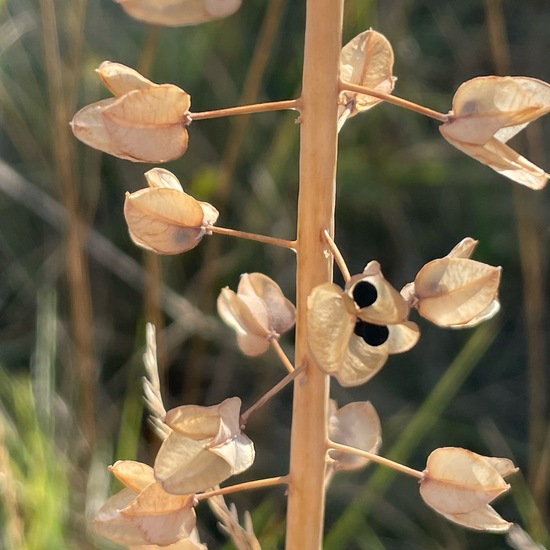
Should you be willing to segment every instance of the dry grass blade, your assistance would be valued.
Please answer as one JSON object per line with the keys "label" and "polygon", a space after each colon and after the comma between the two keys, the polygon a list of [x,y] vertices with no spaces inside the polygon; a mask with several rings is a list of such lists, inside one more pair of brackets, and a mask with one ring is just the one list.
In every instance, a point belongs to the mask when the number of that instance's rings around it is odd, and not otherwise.
{"label": "dry grass blade", "polygon": [[0,544],[4,540],[8,545],[13,543],[13,548],[19,547],[23,549],[24,539],[24,521],[19,512],[19,506],[17,490],[17,480],[14,478],[10,463],[10,454],[4,442],[5,421],[0,410],[0,475],[2,479],[2,489],[0,501],[0,508],[4,513],[2,515],[5,522],[3,528],[6,534],[6,539],[0,535]]}
{"label": "dry grass blade", "polygon": [[261,550],[261,547],[254,533],[251,518],[249,513],[245,511],[244,521],[245,527],[241,526],[239,522],[236,506],[232,504],[228,507],[223,496],[219,495],[208,499],[209,506],[220,522],[219,526],[232,540],[238,550]]}
{"label": "dry grass blade", "polygon": [[155,334],[155,326],[149,322],[146,327],[146,346],[143,358],[144,365],[147,372],[147,376],[143,378],[143,386],[145,402],[150,414],[149,419],[155,432],[161,440],[166,439],[172,430],[165,424],[166,410],[164,406],[160,386],[160,379],[158,370],[157,355],[157,350]]}
{"label": "dry grass blade", "polygon": [[510,529],[506,537],[506,540],[509,545],[516,550],[546,550],[546,548],[540,544],[535,543],[529,535],[518,525],[514,524]]}

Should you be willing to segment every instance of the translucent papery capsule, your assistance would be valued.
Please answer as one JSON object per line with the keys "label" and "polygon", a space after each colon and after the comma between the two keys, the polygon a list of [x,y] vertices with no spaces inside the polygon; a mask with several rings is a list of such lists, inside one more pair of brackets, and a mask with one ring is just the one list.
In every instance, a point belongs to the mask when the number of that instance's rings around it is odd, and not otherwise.
{"label": "translucent papery capsule", "polygon": [[[356,402],[350,403],[338,409],[334,401],[331,401],[331,412],[329,416],[329,437],[331,441],[376,454],[382,444],[380,419],[373,405],[369,402]],[[355,455],[330,449],[329,454],[331,461],[331,469],[338,470],[351,470],[361,468],[368,464],[369,459]]]}
{"label": "translucent papery capsule", "polygon": [[[345,82],[370,88],[389,94],[393,91],[396,79],[393,75],[394,54],[390,42],[380,33],[370,29],[355,37],[342,48],[339,60],[339,67],[340,79]],[[382,101],[381,99],[345,90],[341,92],[339,100],[340,104],[338,116],[340,128],[346,119],[371,108]]]}
{"label": "translucent papery capsule", "polygon": [[76,113],[71,122],[71,127],[75,136],[87,145],[117,157],[136,162],[165,162],[179,157],[187,150],[188,138],[186,127],[190,105],[190,96],[183,89],[171,84],[155,84],[132,69],[123,65],[104,61],[98,70],[103,81],[116,97],[100,101],[87,106]]}
{"label": "translucent papery capsule", "polygon": [[176,27],[194,25],[229,16],[236,12],[241,4],[241,0],[116,0],[131,17],[153,24]]}
{"label": "translucent papery capsule", "polygon": [[462,448],[447,447],[434,450],[428,458],[427,465],[420,483],[420,492],[424,501],[437,512],[451,521],[470,528],[484,531],[501,532],[507,531],[512,524],[503,519],[489,504],[497,497],[509,489],[510,485],[503,478],[518,470],[509,459],[483,456]]}
{"label": "translucent papery capsule", "polygon": [[411,307],[416,307],[421,315],[438,325],[453,328],[470,328],[493,317],[500,309],[498,292],[502,269],[469,259],[479,241],[466,236],[445,257],[428,262],[418,273],[414,282],[406,284],[400,293]]}
{"label": "translucent papery capsule", "polygon": [[365,321],[359,317],[360,310],[352,298],[335,284],[327,283],[315,287],[308,298],[308,344],[317,364],[323,371],[336,377],[342,386],[353,386],[361,384],[369,380],[382,368],[390,354],[405,352],[415,346],[420,334],[416,324],[409,321],[401,323],[383,325]]}
{"label": "translucent papery capsule", "polygon": [[501,272],[501,268],[464,258],[442,258],[428,263],[420,271],[415,280],[415,295],[418,302],[416,307],[422,316],[441,326],[463,326],[473,321],[479,322],[490,317],[498,311],[497,301]]}
{"label": "translucent papery capsule", "polygon": [[448,122],[439,127],[444,138],[455,147],[501,174],[521,184],[534,189],[540,189],[545,186],[549,176],[546,172],[526,159],[505,143],[533,121],[550,111],[550,84],[533,78],[523,77],[512,77],[486,76],[472,79],[462,84],[457,91],[453,99],[453,108]]}
{"label": "translucent papery capsule", "polygon": [[110,469],[127,487],[110,498],[98,511],[93,522],[94,530],[99,534],[113,541],[127,546],[150,545],[159,545],[164,546],[175,544],[191,536],[195,528],[196,518],[194,509],[195,499],[194,494],[180,495],[170,495],[155,480],[152,467],[133,461],[119,461]]}
{"label": "translucent papery capsule", "polygon": [[269,348],[271,339],[277,338],[289,330],[294,326],[296,313],[294,305],[285,297],[280,288],[272,279],[260,273],[242,274],[238,287],[237,293],[228,288],[222,289],[217,302],[218,311],[223,320],[236,331],[239,348],[245,355],[256,356],[262,354]]}
{"label": "translucent papery capsule", "polygon": [[376,261],[371,261],[365,268],[362,274],[353,276],[346,285],[347,294],[353,299],[357,309],[357,317],[367,322],[382,324],[394,324],[403,322],[407,319],[409,312],[409,306],[398,291],[385,279],[382,273],[380,264]]}
{"label": "translucent papery capsule", "polygon": [[184,252],[195,247],[216,221],[218,217],[218,211],[208,203],[198,201],[184,192],[177,178],[171,173],[164,169],[156,168],[146,173],[146,177],[150,187],[136,192],[127,194],[124,207],[124,213],[131,238],[138,246],[160,254],[176,254]]}
{"label": "translucent papery capsule", "polygon": [[240,431],[240,414],[241,400],[235,397],[227,399],[217,406],[205,407],[192,405],[174,408],[166,414],[165,422],[173,430],[163,443],[157,455],[154,466],[155,479],[162,485],[163,489],[172,494],[180,494],[195,493],[213,487],[226,479],[243,471],[252,465],[255,455],[254,446],[251,440]]}

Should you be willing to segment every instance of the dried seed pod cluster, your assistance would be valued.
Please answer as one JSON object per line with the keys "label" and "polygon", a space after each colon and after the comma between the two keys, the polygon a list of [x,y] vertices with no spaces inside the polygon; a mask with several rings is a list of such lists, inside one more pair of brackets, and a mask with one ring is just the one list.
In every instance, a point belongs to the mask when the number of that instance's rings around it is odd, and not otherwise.
{"label": "dried seed pod cluster", "polygon": [[245,471],[252,465],[255,455],[253,442],[241,432],[240,423],[241,400],[234,396],[217,405],[209,407],[193,405],[181,406],[167,412],[165,423],[172,431],[163,443],[157,455],[154,466],[156,478],[167,492],[178,494],[194,493],[217,485],[229,477]]}
{"label": "dried seed pod cluster", "polygon": [[378,262],[373,261],[368,264],[362,274],[352,277],[344,290],[333,284],[328,283],[315,287],[308,300],[308,340],[311,351],[318,365],[323,371],[336,377],[342,386],[353,386],[361,384],[369,380],[383,367],[389,355],[407,351],[415,345],[420,334],[416,324],[407,320],[409,311],[408,305],[398,292],[384,279]]}
{"label": "dried seed pod cluster", "polygon": [[443,327],[458,328],[471,327],[492,317],[499,310],[498,293],[501,269],[469,259],[478,241],[468,238],[460,242],[446,258],[431,261],[422,268],[413,282],[405,286],[400,294],[383,276],[378,262],[369,262],[363,273],[350,278],[344,290],[333,284],[322,284],[314,289],[308,300],[308,338],[310,349],[320,369],[333,376],[344,386],[354,386],[369,381],[384,365],[389,355],[408,351],[417,343],[420,333],[417,325],[408,319],[410,307],[415,307],[423,317]]}
{"label": "dried seed pod cluster", "polygon": [[[301,317],[274,280],[258,272],[242,275],[236,292],[224,287],[216,301],[221,318],[236,332],[239,349],[248,356],[259,356],[273,345],[281,357],[278,339],[293,328],[297,317],[306,323],[309,353],[299,369],[319,368],[346,387],[366,383],[382,369],[390,355],[406,352],[416,345],[421,333],[416,323],[408,319],[412,310],[441,327],[469,328],[491,318],[500,308],[498,297],[501,269],[470,259],[478,241],[466,237],[444,257],[429,261],[400,292],[385,279],[378,261],[369,262],[362,273],[352,276],[344,267],[345,289],[326,281],[312,289],[307,301],[307,311]],[[95,516],[95,531],[118,543],[138,548],[204,549],[195,530],[195,507],[204,491],[249,468],[255,459],[254,444],[242,431],[247,415],[241,416],[241,400],[235,396],[209,408],[191,404],[166,411],[162,402],[152,335],[150,330],[145,363],[152,380],[146,382],[145,391],[157,434],[164,439],[152,468],[139,462],[119,461],[110,469],[127,487],[107,501]],[[103,62],[97,72],[114,97],[82,108],[70,123],[76,137],[92,147],[129,161],[164,162],[184,155],[189,141],[186,126],[192,121],[189,93],[171,84],[155,84],[132,69],[117,63]],[[534,120],[550,111],[550,85],[529,77],[478,77],[463,84],[454,95],[452,112],[439,115],[442,136],[454,146],[512,180],[537,190],[545,185],[549,175],[511,149],[506,142]],[[517,469],[509,460],[481,456],[465,449],[444,447],[431,453],[423,473],[418,472],[421,496],[430,507],[454,522],[474,529],[501,532],[511,527],[488,504],[510,487],[503,479]],[[161,254],[177,254],[195,247],[207,233],[229,231],[215,226],[219,213],[211,204],[197,200],[185,193],[175,174],[156,167],[145,174],[149,187],[126,195],[124,213],[132,241],[143,248]],[[339,64],[338,130],[349,118],[386,100],[407,107],[415,104],[392,96],[396,80],[393,75],[394,53],[385,36],[369,28],[342,47]],[[376,459],[381,443],[381,422],[371,402],[353,402],[338,409],[332,402],[328,417],[325,479],[327,484],[336,471],[357,469]],[[227,16],[238,10],[241,0],[117,0],[129,15],[154,24],[184,26]],[[284,362],[293,378],[299,372],[285,355]]]}
{"label": "dried seed pod cluster", "polygon": [[195,493],[214,487],[222,481],[247,469],[252,465],[255,455],[253,443],[240,430],[240,398],[230,398],[213,407],[184,406],[168,411],[164,420],[171,432],[161,446],[153,468],[135,461],[119,461],[110,469],[126,487],[107,501],[97,513],[93,523],[96,532],[116,542],[126,545],[156,545],[163,546],[185,543],[190,550],[203,548],[195,532],[196,518],[194,509],[197,503]]}
{"label": "dried seed pod cluster", "polygon": [[[373,453],[377,454],[382,444],[381,433],[381,423],[377,413],[371,402],[355,402],[349,403],[341,408],[337,408],[336,402],[331,401],[329,419],[329,437],[331,441]],[[335,450],[331,450],[328,454],[329,461],[327,474],[333,471],[339,471],[352,470],[364,467],[368,464],[369,459]]]}

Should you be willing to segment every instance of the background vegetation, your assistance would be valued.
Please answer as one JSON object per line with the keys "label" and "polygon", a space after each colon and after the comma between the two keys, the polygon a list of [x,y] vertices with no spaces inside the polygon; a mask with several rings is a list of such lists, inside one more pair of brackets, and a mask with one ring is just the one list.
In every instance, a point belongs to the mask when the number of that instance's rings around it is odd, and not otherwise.
{"label": "background vegetation", "polygon": [[[294,263],[290,252],[216,236],[185,255],[160,258],[146,256],[130,242],[122,214],[124,193],[143,187],[147,165],[137,165],[95,152],[74,141],[67,124],[77,108],[108,95],[93,71],[105,58],[138,68],[156,82],[173,82],[192,94],[192,110],[200,111],[249,102],[297,97],[300,87],[304,17],[304,2],[246,0],[239,13],[225,20],[185,29],[154,29],[130,19],[113,0],[5,0],[0,3],[0,523],[0,549],[108,548],[89,533],[86,520],[112,489],[106,466],[121,457],[152,461],[158,445],[144,421],[140,386],[145,320],[154,320],[160,330],[160,356],[167,405],[215,403],[232,394],[249,404],[284,374],[273,355],[252,360],[238,353],[231,333],[214,315],[213,304],[221,286],[236,287],[240,272],[262,271],[277,280],[290,298],[294,292]],[[414,351],[395,357],[370,384],[354,389],[332,388],[338,402],[371,399],[383,420],[383,451],[422,470],[428,452],[442,445],[464,446],[482,454],[510,456],[521,468],[512,492],[496,505],[499,511],[547,544],[550,438],[547,403],[548,267],[549,193],[524,190],[455,150],[440,137],[435,122],[386,104],[348,122],[341,133],[336,238],[354,273],[372,259],[381,261],[386,277],[399,289],[428,260],[444,255],[465,235],[481,240],[475,258],[503,267],[502,312],[494,322],[471,331],[444,331],[420,322],[423,336]],[[344,41],[371,26],[388,36],[396,53],[397,94],[445,112],[459,83],[483,74],[529,75],[550,82],[550,12],[547,1],[451,0],[347,0]],[[193,196],[218,206],[221,225],[293,239],[298,172],[298,130],[293,113],[269,113],[250,117],[195,122],[190,128],[190,147],[184,158],[167,164]],[[486,549],[507,547],[503,537],[466,532],[438,517],[419,500],[415,484],[372,465],[358,474],[337,476],[329,490],[326,549]],[[257,463],[242,479],[285,473],[287,466],[291,394],[290,389],[252,418],[247,431],[257,446]],[[280,490],[235,496],[239,510],[252,509],[255,527],[264,549],[281,548],[284,529],[284,500]],[[532,124],[519,147],[548,171],[549,120]],[[206,509],[200,508],[199,530],[211,549],[225,545]],[[283,340],[291,354],[291,337]]]}

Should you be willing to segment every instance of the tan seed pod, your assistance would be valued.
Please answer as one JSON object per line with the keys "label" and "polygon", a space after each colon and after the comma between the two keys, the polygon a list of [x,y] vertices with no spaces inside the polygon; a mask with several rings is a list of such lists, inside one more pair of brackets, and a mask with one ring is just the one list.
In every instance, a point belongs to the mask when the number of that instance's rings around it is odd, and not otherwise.
{"label": "tan seed pod", "polygon": [[241,4],[241,0],[116,0],[129,15],[139,20],[152,24],[175,27],[194,25],[230,16],[238,10]]}
{"label": "tan seed pod", "polygon": [[511,486],[502,479],[518,470],[509,459],[482,456],[463,448],[446,447],[437,449],[430,454],[420,485],[420,492],[424,501],[437,512],[454,522],[473,529],[496,532],[503,532],[508,530],[512,524],[504,520],[489,504],[497,497],[508,490]]}
{"label": "tan seed pod", "polygon": [[549,175],[508,146],[506,142],[532,122],[550,111],[550,84],[533,78],[523,77],[510,77],[486,76],[472,79],[462,84],[457,91],[453,99],[453,108],[450,114],[449,121],[440,126],[440,131],[446,140],[460,150],[510,179],[533,189],[541,189],[546,185]]}

